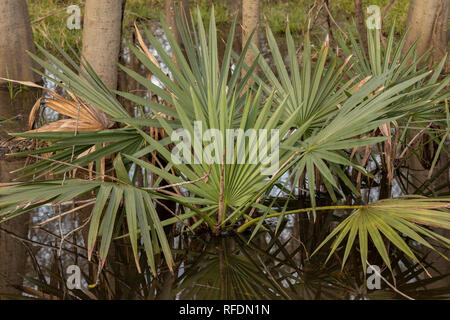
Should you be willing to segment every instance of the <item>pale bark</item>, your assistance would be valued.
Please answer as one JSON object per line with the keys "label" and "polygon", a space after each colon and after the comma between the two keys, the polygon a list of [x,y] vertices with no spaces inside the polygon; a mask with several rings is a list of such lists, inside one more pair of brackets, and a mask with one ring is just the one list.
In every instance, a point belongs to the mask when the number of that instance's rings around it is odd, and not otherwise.
{"label": "pale bark", "polygon": [[[408,50],[413,43],[417,40],[417,54],[421,55],[430,49],[433,57],[434,62],[439,62],[448,50],[446,38],[447,30],[447,23],[450,0],[431,0],[427,1],[417,0],[411,0],[407,20],[407,26],[408,31],[404,51]],[[418,156],[414,155],[408,160],[408,166],[412,173],[411,179],[416,186],[422,185],[427,179],[428,171],[420,159],[421,155]],[[446,152],[442,152],[441,158],[435,170],[439,170],[439,166],[446,164],[445,160],[447,157]],[[412,146],[412,149],[416,148],[423,143],[422,138],[418,138]],[[411,139],[420,132],[413,130],[410,134]],[[423,147],[425,148],[420,148],[419,153],[421,153],[430,146]],[[444,180],[448,180],[448,173],[442,176]],[[415,192],[415,188],[411,188],[408,192]],[[429,188],[435,187],[435,184],[431,184]]]}
{"label": "pale bark", "polygon": [[411,0],[406,25],[408,32],[405,44],[405,52],[417,39],[417,51],[419,55],[431,48],[434,60],[436,62],[441,59],[447,50],[447,30],[449,5],[450,0],[429,0],[425,1],[421,0]]}
{"label": "pale bark", "polygon": [[[39,81],[39,77],[30,69],[38,67],[26,52],[35,52],[32,36],[32,30],[25,0],[1,0],[0,5],[0,76],[19,80],[32,81]],[[4,88],[0,88],[0,117],[12,120],[0,124],[0,183],[11,182],[16,176],[9,173],[23,166],[25,161],[16,159],[6,158],[5,154],[13,147],[11,143],[5,144],[7,133],[18,132],[26,130],[27,118],[30,110],[36,100],[37,92],[29,90],[18,93],[11,102],[9,91]],[[0,224],[0,228],[7,231],[0,231],[0,293],[20,296],[20,292],[12,287],[22,284],[23,280],[22,276],[25,272],[26,260],[26,253],[25,248],[20,241],[11,237],[10,232],[19,238],[27,238],[28,232],[27,216],[23,215],[5,223]],[[4,87],[6,83],[0,79],[0,87]]]}
{"label": "pale bark", "polygon": [[[438,63],[448,51],[447,42],[447,35],[448,13],[450,6],[450,0],[411,0],[408,15],[406,26],[408,30],[404,51],[406,51],[417,39],[417,54],[420,55],[431,48],[432,63]],[[421,137],[413,144],[412,148],[419,147],[418,152],[419,156],[414,155],[409,159],[407,164],[410,175],[410,180],[414,185],[419,186],[423,185],[428,179],[428,170],[419,157],[422,157],[426,148],[430,148],[431,145],[421,146],[425,141]],[[450,263],[431,250],[425,249],[424,252],[429,253],[429,261],[432,261],[434,269],[430,271],[433,276],[440,274],[448,274],[450,271]],[[450,186],[450,170],[446,169],[433,183],[428,184],[428,190],[434,191],[438,186],[446,185]],[[433,172],[439,172],[444,169],[449,160],[449,158],[446,152],[441,152],[440,158]],[[429,288],[450,285],[450,277],[429,286]],[[450,235],[448,230],[442,230],[436,229],[435,231],[447,237]],[[416,129],[409,134],[411,138],[419,133]],[[450,187],[438,191],[448,194]],[[411,187],[408,191],[410,193],[416,192],[415,187]],[[440,251],[448,256],[449,250],[444,250]],[[446,68],[448,71],[448,59]],[[434,156],[435,150],[431,150]]]}
{"label": "pale bark", "polygon": [[[113,90],[117,89],[118,83],[118,70],[117,65],[121,48],[122,27],[123,13],[125,0],[86,0],[83,27],[83,36],[82,53],[83,57],[92,67],[107,88]],[[91,208],[80,210],[78,218],[82,222],[90,216]],[[117,289],[115,280],[108,275],[110,285],[113,293]],[[82,234],[86,245],[88,236],[88,229],[87,227],[82,230]],[[90,275],[96,274],[96,267],[90,269]],[[111,253],[116,249],[113,243],[111,249]]]}
{"label": "pale bark", "polygon": [[407,34],[404,51],[408,50],[413,43],[417,40],[417,49],[419,54],[421,54],[429,48],[431,41],[433,26],[439,1],[441,0],[430,0],[426,1],[420,0],[410,0],[410,3],[406,25],[408,34]]}
{"label": "pale bark", "polygon": [[177,27],[176,20],[176,16],[175,12],[176,8],[176,1],[174,0],[166,0],[165,3],[165,14],[166,22],[170,30],[173,34],[178,44],[182,43],[181,42],[181,37]]}
{"label": "pale bark", "polygon": [[[242,0],[242,46],[243,48],[254,29],[256,33],[253,35],[252,42],[259,48],[259,32],[258,28],[260,19],[260,0]],[[255,59],[252,49],[249,49],[246,54],[244,61],[248,66],[252,65]]]}
{"label": "pale bark", "polygon": [[85,10],[83,26],[83,38],[82,53],[84,57],[91,65],[100,78],[109,89],[117,89],[117,80],[118,76],[117,69],[117,64],[121,45],[122,4],[122,0],[87,0],[85,6]]}
{"label": "pale bark", "polygon": [[[450,0],[441,0],[439,4],[438,10],[436,16],[435,22],[433,28],[432,42],[433,54],[433,60],[438,63],[445,55],[448,51],[448,24],[450,5]],[[450,66],[449,59],[447,56],[446,69],[445,67],[447,73],[450,72]]]}
{"label": "pale bark", "polygon": [[357,24],[357,28],[360,35],[361,39],[365,52],[366,56],[368,53],[368,48],[367,31],[365,23],[365,16],[362,3],[362,0],[354,0],[355,14],[355,19]]}
{"label": "pale bark", "polygon": [[[417,54],[421,55],[431,48],[432,57],[435,63],[441,60],[448,50],[447,45],[447,28],[448,12],[450,4],[450,0],[431,0],[427,1],[417,0],[411,0],[408,15],[406,28],[408,29],[404,51],[408,50],[413,43],[417,40]],[[412,173],[411,179],[416,186],[422,185],[427,179],[428,171],[420,159],[421,155],[418,156],[414,155],[408,160],[408,166]],[[439,171],[439,166],[446,164],[447,155],[443,151],[441,157],[435,170]],[[418,138],[412,146],[412,150],[423,143],[422,138]],[[411,139],[420,132],[413,130],[410,134]],[[448,172],[441,177],[448,181]],[[420,148],[419,153],[422,153],[427,147]],[[415,188],[411,188],[408,192],[415,192]],[[431,184],[429,188],[435,187],[435,184]]]}
{"label": "pale bark", "polygon": [[[36,81],[40,78],[29,68],[37,66],[26,51],[35,52],[32,36],[32,31],[29,18],[26,1],[24,0],[1,0],[0,5],[0,77],[6,77],[11,79],[20,80]],[[4,86],[5,82],[0,79],[0,86]]]}
{"label": "pale bark", "polygon": [[[170,30],[173,34],[178,45],[180,46],[183,53],[185,56],[185,52],[180,33],[178,29],[177,22],[177,14],[179,19],[184,19],[185,16],[188,23],[191,23],[190,18],[190,8],[188,0],[165,0],[165,21]],[[172,53],[172,60],[178,65],[175,57]]]}
{"label": "pale bark", "polygon": [[[121,45],[122,12],[124,7],[125,0],[87,0],[85,4],[85,8],[83,28],[82,56],[91,66],[108,89],[114,90],[117,89],[118,81],[118,73],[117,66]],[[92,209],[89,208],[80,210],[79,219],[83,221],[89,217],[91,210]],[[87,244],[87,234],[88,228],[83,228],[83,238]]]}
{"label": "pale bark", "polygon": [[242,0],[229,0],[229,6],[230,14],[233,19],[236,17],[237,24],[236,22],[235,36],[233,42],[233,50],[238,53],[240,53],[242,49],[242,31],[241,27],[242,15]]}

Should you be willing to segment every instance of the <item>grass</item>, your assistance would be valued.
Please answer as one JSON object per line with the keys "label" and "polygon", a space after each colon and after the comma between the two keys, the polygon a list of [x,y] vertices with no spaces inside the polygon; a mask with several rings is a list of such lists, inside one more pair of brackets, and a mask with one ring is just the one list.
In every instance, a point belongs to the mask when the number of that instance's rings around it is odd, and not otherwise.
{"label": "grass", "polygon": [[[80,5],[83,15],[84,9],[84,1],[80,0],[27,0],[33,31],[33,36],[36,43],[49,50],[53,51],[52,41],[56,41],[61,46],[67,50],[66,42],[76,49],[81,48],[82,30],[69,30],[66,26],[66,22],[69,15],[64,8],[70,5]],[[307,23],[307,8],[312,6],[314,0],[275,1],[261,0],[262,6],[261,13],[262,19],[268,23],[275,35],[285,34],[286,18],[289,17],[289,25],[294,38],[298,38],[304,30]],[[134,21],[158,21],[160,16],[164,11],[164,0],[127,0],[125,10],[123,27],[125,32],[133,25]],[[216,21],[218,28],[227,28],[232,18],[228,6],[228,0],[211,1],[203,0],[191,0],[191,7],[199,6],[206,23],[209,18],[208,13],[212,4],[214,4],[216,16]],[[408,10],[409,0],[396,0],[383,24],[383,29],[386,33],[394,21],[396,21],[396,34],[403,33]],[[330,10],[339,27],[344,29],[353,22],[354,10],[353,0],[342,0],[340,1],[331,1]],[[377,5],[383,8],[388,4],[390,0],[364,0],[362,6]],[[322,16],[326,12],[322,10]],[[319,26],[324,24],[318,23]]]}
{"label": "grass", "polygon": [[75,48],[81,48],[82,30],[69,30],[66,26],[66,22],[69,15],[65,9],[70,5],[80,5],[83,14],[83,5],[84,1],[52,0],[27,0],[28,7],[33,33],[34,42],[45,48],[53,48],[52,41],[56,42],[65,49],[67,49],[65,41]]}
{"label": "grass", "polygon": [[286,2],[273,2],[265,0],[263,1],[262,16],[269,24],[273,32],[276,33],[284,34],[285,30],[287,17],[289,17],[289,28],[294,35],[301,32],[307,24],[307,9],[313,1],[307,0],[301,0]]}
{"label": "grass", "polygon": [[[405,27],[409,6],[409,0],[395,0],[387,15],[385,19],[382,23],[383,32],[386,34],[388,33],[395,20],[396,22],[395,33],[399,35],[405,32]],[[354,9],[353,0],[342,0],[338,1],[333,1],[332,8],[332,12],[335,18],[339,21],[344,17],[351,21],[352,17],[354,17]],[[362,0],[363,8],[365,8],[371,5],[378,5],[381,9],[381,11],[389,4],[390,0]]]}
{"label": "grass", "polygon": [[[54,53],[52,41],[56,42],[67,51],[68,48],[67,43],[77,50],[81,48],[82,36],[82,29],[78,30],[74,29],[70,31],[66,26],[66,22],[70,14],[66,12],[66,8],[70,5],[79,5],[81,10],[81,14],[84,14],[84,1],[80,0],[27,0],[28,8],[33,31],[33,36],[35,43]],[[137,20],[159,20],[159,14],[164,10],[164,0],[127,0],[125,10],[123,28],[128,29]]]}

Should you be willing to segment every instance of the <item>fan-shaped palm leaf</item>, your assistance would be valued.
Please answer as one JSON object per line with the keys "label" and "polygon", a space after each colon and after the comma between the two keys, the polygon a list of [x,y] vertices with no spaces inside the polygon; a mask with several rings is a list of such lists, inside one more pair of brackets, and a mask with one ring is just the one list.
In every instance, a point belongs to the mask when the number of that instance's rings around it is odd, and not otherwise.
{"label": "fan-shaped palm leaf", "polygon": [[418,262],[417,258],[404,240],[402,234],[423,245],[432,249],[433,247],[424,237],[434,240],[449,248],[450,240],[428,229],[427,226],[449,229],[450,225],[449,198],[435,199],[416,198],[382,200],[365,206],[361,206],[335,228],[315,251],[314,254],[333,238],[336,237],[331,246],[327,261],[347,237],[342,265],[346,262],[353,245],[358,235],[361,261],[365,270],[368,254],[368,244],[369,236],[387,266],[391,269],[389,254],[382,235],[411,259]]}

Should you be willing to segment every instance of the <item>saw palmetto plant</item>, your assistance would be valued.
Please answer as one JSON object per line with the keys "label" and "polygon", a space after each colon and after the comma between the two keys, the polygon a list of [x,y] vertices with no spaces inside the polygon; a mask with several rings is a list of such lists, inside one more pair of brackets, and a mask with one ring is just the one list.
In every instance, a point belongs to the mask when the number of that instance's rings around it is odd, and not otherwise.
{"label": "saw palmetto plant", "polygon": [[[337,42],[345,55],[354,54],[356,61],[349,73],[349,77],[355,77],[360,81],[374,75],[379,75],[391,71],[383,86],[387,88],[411,78],[429,70],[433,74],[405,89],[409,94],[394,102],[389,107],[391,115],[398,117],[395,121],[384,124],[370,134],[392,137],[378,146],[378,150],[383,150],[380,154],[380,165],[387,174],[387,186],[392,184],[394,170],[415,154],[420,155],[422,149],[430,148],[430,144],[436,144],[437,151],[429,162],[424,161],[424,167],[430,167],[429,178],[433,172],[436,162],[441,152],[448,152],[445,147],[445,142],[447,138],[448,124],[447,125],[448,112],[445,105],[448,101],[449,95],[448,86],[450,82],[450,76],[442,74],[447,58],[446,56],[435,66],[430,69],[430,54],[429,50],[418,56],[417,51],[417,41],[409,47],[405,47],[406,32],[397,42],[394,34],[395,24],[393,24],[388,36],[383,43],[380,29],[367,30],[367,52],[360,37],[356,38],[350,29],[348,33],[348,42],[338,33]],[[367,162],[372,152],[372,147],[366,147],[363,158],[363,165]],[[403,192],[407,193],[414,184],[407,181],[406,185],[402,183]],[[412,139],[406,139],[408,135],[413,135],[416,147],[412,147],[409,142]],[[416,186],[415,190],[420,190],[420,186]],[[418,143],[421,139],[425,143]]]}
{"label": "saw palmetto plant", "polygon": [[[317,249],[328,246],[331,255],[344,250],[342,266],[359,243],[360,257],[364,270],[368,259],[368,247],[373,244],[387,266],[391,268],[389,250],[398,249],[413,261],[420,261],[410,248],[412,240],[433,249],[433,241],[449,247],[450,241],[429,228],[450,228],[450,198],[429,199],[420,197],[382,200],[372,203],[362,203],[352,178],[354,172],[370,175],[362,158],[354,156],[353,149],[378,144],[390,138],[390,132],[383,136],[371,136],[372,131],[416,112],[426,114],[442,108],[446,95],[440,93],[449,79],[439,82],[440,65],[432,75],[428,69],[417,69],[394,49],[390,38],[384,57],[376,49],[373,59],[384,64],[358,68],[358,76],[350,76],[352,60],[350,53],[342,64],[338,58],[328,59],[329,44],[327,39],[316,56],[306,36],[300,61],[289,29],[286,34],[289,63],[285,64],[271,31],[267,28],[267,37],[275,65],[274,71],[251,45],[251,38],[239,55],[231,50],[236,26],[233,22],[222,57],[219,62],[218,42],[213,10],[207,29],[198,10],[191,20],[181,18],[179,24],[182,45],[178,44],[165,22],[161,23],[171,47],[173,57],[166,53],[158,40],[144,26],[145,40],[137,28],[138,45],[130,44],[130,49],[146,69],[145,75],[121,65],[123,70],[145,88],[146,95],[108,90],[86,61],[73,59],[61,50],[62,62],[40,47],[44,58],[33,55],[35,60],[58,79],[42,74],[65,90],[69,95],[65,99],[55,93],[44,104],[69,118],[25,133],[14,133],[19,138],[37,139],[38,148],[14,156],[28,156],[32,162],[19,171],[27,181],[5,184],[0,187],[0,222],[6,221],[44,205],[73,203],[72,212],[89,207],[87,247],[89,259],[98,252],[100,270],[106,263],[109,250],[114,242],[128,239],[139,271],[141,252],[145,253],[153,276],[157,275],[157,258],[163,256],[169,270],[176,267],[166,227],[177,225],[182,232],[193,234],[205,229],[216,235],[229,231],[241,232],[254,226],[252,237],[262,228],[268,228],[267,219],[276,217],[279,228],[288,214],[306,214],[313,224],[318,212],[326,211],[330,215],[345,208],[344,217]],[[252,141],[241,146],[200,142],[203,148],[214,146],[214,157],[199,159],[190,148],[186,155],[196,161],[174,161],[172,137],[183,129],[192,136],[196,135],[194,120],[204,131],[214,129],[218,137],[225,138],[228,130],[278,130],[278,140],[269,139],[265,147],[277,150],[278,167],[267,175],[261,175],[262,164],[251,161]],[[298,182],[303,175],[305,191],[309,194],[310,206],[290,210],[287,199],[281,206],[274,192],[281,187],[291,198],[297,187],[286,182],[286,174]],[[324,207],[317,205],[317,196],[323,185],[334,204]],[[146,46],[147,40],[171,73],[165,74]],[[128,100],[140,112],[130,115],[115,96]],[[245,65],[244,58],[248,50],[254,50],[257,57],[252,66]],[[241,270],[239,257],[229,274],[243,271],[256,274],[259,269]],[[212,259],[198,270],[211,270],[212,278],[218,262]],[[217,156],[223,152],[233,155],[229,163]],[[235,161],[239,150],[246,154],[243,162]],[[77,199],[83,196],[92,199],[78,206]],[[163,86],[157,86],[151,77],[156,77]],[[160,215],[161,208],[170,216]],[[400,66],[391,60],[401,60]],[[266,161],[273,160],[274,152]],[[339,205],[344,199],[349,204]]]}

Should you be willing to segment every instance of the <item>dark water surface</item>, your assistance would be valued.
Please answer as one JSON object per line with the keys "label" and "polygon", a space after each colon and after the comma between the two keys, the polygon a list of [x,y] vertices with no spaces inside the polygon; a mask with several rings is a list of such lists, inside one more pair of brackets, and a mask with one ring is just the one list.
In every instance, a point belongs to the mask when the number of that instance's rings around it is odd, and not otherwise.
{"label": "dark water surface", "polygon": [[[425,255],[421,265],[412,263],[397,250],[391,251],[392,271],[382,267],[383,263],[372,247],[369,262],[380,267],[382,277],[378,277],[370,270],[365,274],[366,265],[361,264],[358,249],[354,247],[345,268],[340,267],[344,249],[338,250],[325,265],[330,247],[325,247],[316,254],[311,255],[341,218],[329,211],[319,214],[316,223],[312,223],[306,216],[289,216],[275,234],[276,220],[267,222],[266,231],[261,231],[252,240],[250,232],[239,234],[232,231],[219,237],[213,237],[207,231],[191,237],[187,232],[180,234],[181,225],[169,231],[175,263],[172,273],[167,267],[163,257],[157,254],[156,277],[152,272],[143,253],[140,258],[141,274],[137,270],[128,240],[117,241],[111,249],[110,258],[102,272],[98,276],[95,255],[91,264],[87,260],[87,253],[81,232],[70,233],[82,223],[77,215],[68,215],[41,228],[28,230],[28,239],[34,242],[28,244],[28,262],[26,267],[23,294],[29,297],[51,299],[190,299],[198,300],[209,299],[282,299],[286,300],[319,299],[403,299],[450,298],[450,290],[442,280],[448,276],[429,278],[424,270],[433,267]],[[18,122],[18,127],[27,129],[27,111],[35,102],[16,102],[14,109],[1,107],[11,102],[9,92],[5,91],[1,96],[0,116]],[[35,225],[61,212],[59,207],[45,207],[33,213],[31,219],[21,221],[27,225]],[[82,289],[68,289],[71,274],[66,270],[71,264],[81,269]],[[11,128],[7,122],[0,129],[0,143],[5,140]],[[154,29],[155,33],[168,51],[167,42],[160,29]],[[47,110],[43,114],[49,121],[58,119],[58,115]],[[378,196],[378,190],[365,189],[368,198]],[[61,243],[61,236],[70,235],[65,241]],[[130,63],[129,53],[124,58],[125,62]],[[53,84],[46,82],[45,87],[54,88]]]}

